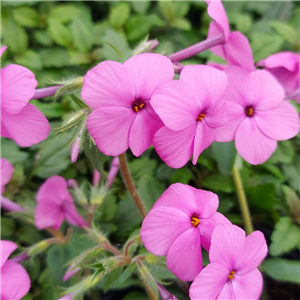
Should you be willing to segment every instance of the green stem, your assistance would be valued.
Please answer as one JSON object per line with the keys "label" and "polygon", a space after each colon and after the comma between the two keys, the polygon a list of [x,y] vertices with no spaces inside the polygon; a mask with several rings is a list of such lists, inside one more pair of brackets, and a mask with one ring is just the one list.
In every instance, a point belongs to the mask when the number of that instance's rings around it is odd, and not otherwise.
{"label": "green stem", "polygon": [[242,181],[238,168],[235,163],[233,170],[233,177],[235,184],[238,197],[241,210],[244,222],[245,228],[246,233],[249,234],[253,232],[253,227],[250,213],[248,205],[246,196],[244,190],[243,184]]}
{"label": "green stem", "polygon": [[142,216],[144,217],[147,215],[147,211],[141,199],[135,186],[132,178],[130,172],[127,161],[126,154],[127,153],[122,153],[124,154],[119,155],[120,167],[121,172],[125,183],[131,195],[135,202],[135,204],[139,210]]}

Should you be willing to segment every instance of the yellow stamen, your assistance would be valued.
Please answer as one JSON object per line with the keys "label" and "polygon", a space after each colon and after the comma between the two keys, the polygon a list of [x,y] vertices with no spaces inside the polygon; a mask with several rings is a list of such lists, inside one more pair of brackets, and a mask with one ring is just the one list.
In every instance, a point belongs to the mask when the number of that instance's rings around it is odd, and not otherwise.
{"label": "yellow stamen", "polygon": [[200,223],[201,221],[196,217],[192,217],[191,220],[191,224],[195,227],[197,227]]}
{"label": "yellow stamen", "polygon": [[253,107],[249,106],[251,107],[247,107],[245,110],[245,112],[246,116],[251,117],[253,116],[254,112],[254,111]]}
{"label": "yellow stamen", "polygon": [[228,280],[232,280],[234,277],[235,271],[231,271],[228,276]]}
{"label": "yellow stamen", "polygon": [[205,114],[201,113],[200,113],[197,118],[196,121],[202,122],[201,121],[205,118]]}

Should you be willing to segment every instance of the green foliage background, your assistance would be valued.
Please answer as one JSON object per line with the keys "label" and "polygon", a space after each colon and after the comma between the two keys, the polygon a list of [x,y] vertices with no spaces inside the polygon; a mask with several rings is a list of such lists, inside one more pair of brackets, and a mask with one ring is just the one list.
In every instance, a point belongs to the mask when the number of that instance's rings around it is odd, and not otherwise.
{"label": "green foliage background", "polygon": [[[2,59],[2,66],[13,63],[23,65],[34,72],[39,83],[39,87],[43,87],[52,80],[60,80],[84,75],[86,71],[103,60],[122,61],[131,55],[133,49],[146,37],[160,40],[155,52],[170,54],[206,38],[209,21],[205,2],[195,1],[47,1],[1,1],[1,44],[9,46]],[[261,266],[265,276],[265,288],[262,299],[295,299],[299,296],[300,244],[300,181],[300,140],[299,136],[289,141],[279,142],[276,152],[264,165],[254,166],[243,162],[241,172],[255,228],[263,231],[270,246],[269,256]],[[174,170],[165,165],[151,147],[138,160],[129,154],[130,167],[140,193],[148,209],[170,184],[176,182],[188,183],[196,187],[210,190],[217,193],[220,199],[220,211],[236,224],[243,226],[231,172],[234,155],[234,147],[232,143],[223,144],[215,143],[200,156],[197,166],[190,163],[182,169]],[[73,177],[81,183],[92,180],[92,171],[95,166],[107,172],[111,158],[93,153],[81,153],[77,162],[71,165],[70,154],[72,131],[58,137],[53,130],[48,140],[29,148],[20,149],[12,140],[1,139],[1,156],[12,162],[15,168],[15,173],[5,192],[7,197],[34,210],[36,191],[47,177],[60,174],[68,179]],[[224,1],[232,31],[241,31],[249,38],[256,62],[273,53],[286,50],[299,51],[299,23],[300,7],[299,2]],[[67,246],[53,246],[45,252],[24,263],[32,280],[31,292],[23,299],[43,299],[50,300],[59,298],[61,287],[67,287],[79,281],[78,275],[63,284],[62,277],[66,269],[66,263],[93,244],[83,237],[81,230],[76,230]],[[105,199],[96,218],[97,223],[116,245],[121,245],[140,224],[141,220],[119,176],[114,183],[114,189]],[[1,226],[2,239],[14,240],[21,247],[27,247],[47,237],[47,233],[37,231],[33,225],[2,211]],[[115,282],[113,278],[100,283],[101,295],[94,288],[85,299],[107,299],[142,300],[147,298],[138,280],[133,277],[124,283]],[[70,113],[79,109],[69,96],[64,96],[55,103],[52,98],[31,101],[46,115],[54,130]],[[187,64],[204,63],[208,61],[223,62],[207,50],[183,63]],[[152,270],[162,280],[175,278],[165,269]],[[187,299],[174,283],[169,289],[181,299]],[[103,288],[110,285],[121,292],[103,292]]]}

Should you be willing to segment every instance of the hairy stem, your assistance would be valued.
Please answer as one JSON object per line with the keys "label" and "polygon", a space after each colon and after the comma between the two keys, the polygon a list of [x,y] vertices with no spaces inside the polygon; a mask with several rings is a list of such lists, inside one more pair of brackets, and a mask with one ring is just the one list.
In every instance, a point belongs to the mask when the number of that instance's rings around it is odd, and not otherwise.
{"label": "hairy stem", "polygon": [[126,185],[126,186],[135,202],[135,204],[139,210],[142,216],[144,217],[147,215],[147,211],[141,199],[135,186],[132,178],[130,172],[127,162],[126,153],[122,153],[124,154],[119,155],[120,167],[122,175],[123,178]]}
{"label": "hairy stem", "polygon": [[65,237],[64,236],[60,230],[57,230],[52,227],[49,227],[45,229],[53,236],[63,241],[65,241]]}

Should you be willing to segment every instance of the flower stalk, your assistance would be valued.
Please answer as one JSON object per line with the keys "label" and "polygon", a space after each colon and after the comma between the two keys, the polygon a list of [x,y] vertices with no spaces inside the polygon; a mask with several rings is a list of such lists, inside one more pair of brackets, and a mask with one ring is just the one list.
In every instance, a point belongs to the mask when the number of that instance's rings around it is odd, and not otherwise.
{"label": "flower stalk", "polygon": [[38,99],[46,97],[55,95],[58,90],[62,87],[64,86],[62,85],[54,85],[56,86],[45,87],[47,88],[36,89],[32,98],[30,99]]}

